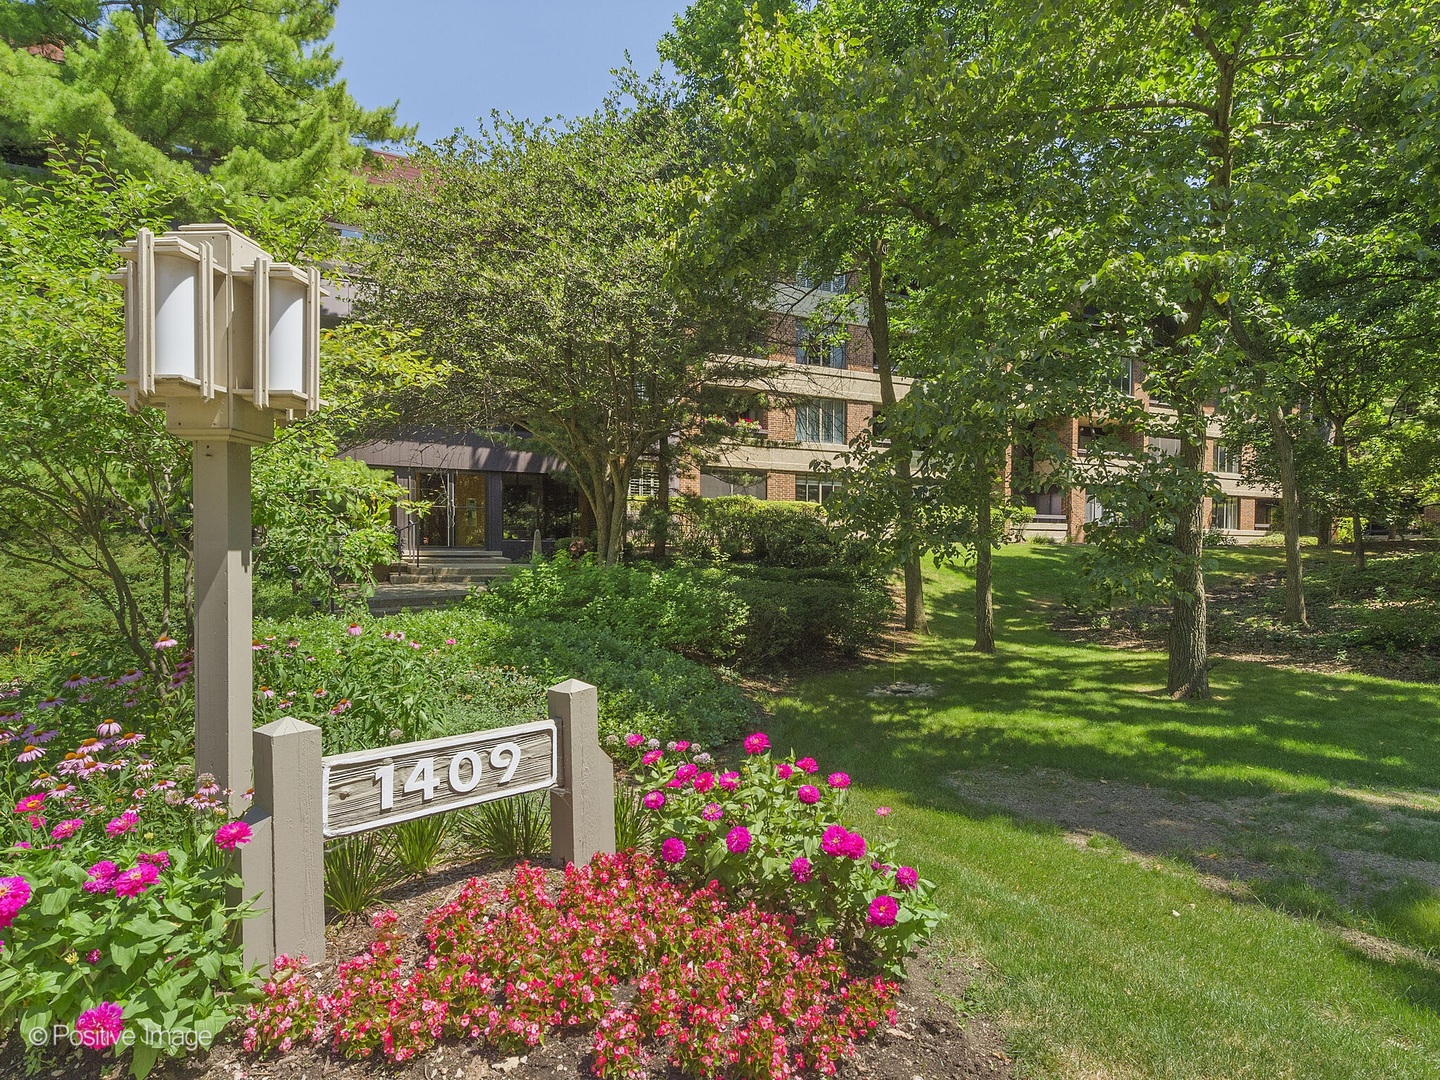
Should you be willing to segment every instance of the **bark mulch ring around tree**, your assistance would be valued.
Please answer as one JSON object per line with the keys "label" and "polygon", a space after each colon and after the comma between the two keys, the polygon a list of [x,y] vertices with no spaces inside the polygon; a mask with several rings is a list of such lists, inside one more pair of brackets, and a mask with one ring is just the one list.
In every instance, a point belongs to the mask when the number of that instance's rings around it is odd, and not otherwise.
{"label": "bark mulch ring around tree", "polygon": [[[898,1003],[896,1024],[884,1024],[839,1068],[838,1077],[860,1080],[971,1080],[1010,1077],[1012,1068],[1000,1034],[990,1022],[965,1010],[965,993],[975,973],[976,963],[931,948],[912,960]],[[351,1061],[303,1046],[283,1056],[262,1058],[245,1054],[238,1043],[243,1026],[236,1024],[208,1055],[164,1061],[149,1075],[156,1080],[350,1080],[472,1080],[505,1077],[515,1080],[563,1080],[589,1078],[590,1033],[556,1031],[539,1046],[525,1054],[508,1054],[472,1044],[449,1040],[414,1060],[397,1065],[389,1062]],[[470,876],[508,879],[513,870],[490,863],[453,867],[391,893],[384,906],[400,915],[399,928],[418,940],[425,913],[454,897]],[[332,989],[336,965],[363,952],[374,936],[367,922],[357,921],[329,928],[326,962],[314,971],[319,989]],[[49,1059],[37,1076],[74,1080],[118,1080],[129,1075],[128,1064],[80,1050],[75,1057]],[[13,1037],[0,1047],[0,1078],[21,1077],[25,1072],[20,1041]],[[651,1074],[657,1079],[678,1080],[680,1073],[661,1068]]]}

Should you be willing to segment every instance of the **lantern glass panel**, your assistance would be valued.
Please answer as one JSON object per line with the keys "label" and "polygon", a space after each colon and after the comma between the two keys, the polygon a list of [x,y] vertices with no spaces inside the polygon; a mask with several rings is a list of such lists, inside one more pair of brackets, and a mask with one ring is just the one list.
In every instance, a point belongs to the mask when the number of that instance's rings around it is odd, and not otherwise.
{"label": "lantern glass panel", "polygon": [[289,280],[272,279],[270,283],[270,326],[268,388],[270,394],[285,394],[301,397],[305,396],[304,366],[305,342],[305,284]]}
{"label": "lantern glass panel", "polygon": [[196,286],[197,264],[188,258],[156,255],[155,260],[155,343],[156,373],[157,377],[176,376],[194,380],[198,378],[197,364]]}

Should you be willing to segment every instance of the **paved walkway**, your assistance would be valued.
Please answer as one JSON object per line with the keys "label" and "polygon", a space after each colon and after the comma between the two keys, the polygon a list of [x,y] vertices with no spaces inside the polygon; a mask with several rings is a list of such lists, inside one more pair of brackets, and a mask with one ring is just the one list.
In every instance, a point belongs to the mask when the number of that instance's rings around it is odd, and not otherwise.
{"label": "paved walkway", "polygon": [[373,615],[395,614],[401,611],[439,607],[451,602],[462,600],[475,589],[475,585],[464,583],[437,583],[433,584],[381,584],[376,586],[374,594],[369,600],[369,609]]}

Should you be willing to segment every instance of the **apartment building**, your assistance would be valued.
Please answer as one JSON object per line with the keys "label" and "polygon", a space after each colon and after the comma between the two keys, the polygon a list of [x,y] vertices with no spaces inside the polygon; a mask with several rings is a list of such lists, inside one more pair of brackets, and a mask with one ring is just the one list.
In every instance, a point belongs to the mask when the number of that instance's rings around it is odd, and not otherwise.
{"label": "apartment building", "polygon": [[[676,476],[677,493],[702,496],[747,495],[770,500],[824,501],[835,490],[836,480],[815,470],[816,461],[837,462],[850,441],[871,424],[881,404],[880,384],[862,304],[836,302],[852,291],[854,277],[841,274],[815,281],[799,274],[794,282],[776,286],[767,337],[753,362],[757,370],[753,389],[761,403],[730,420],[735,431],[702,464]],[[894,379],[896,396],[903,396],[910,386],[909,380]]]}

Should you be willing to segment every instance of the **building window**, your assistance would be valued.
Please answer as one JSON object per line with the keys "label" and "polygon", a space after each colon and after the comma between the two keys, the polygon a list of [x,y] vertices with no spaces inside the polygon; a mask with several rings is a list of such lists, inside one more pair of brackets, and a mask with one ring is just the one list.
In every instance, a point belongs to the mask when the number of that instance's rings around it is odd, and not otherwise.
{"label": "building window", "polygon": [[846,426],[846,404],[843,400],[824,399],[798,405],[796,409],[796,441],[804,443],[843,444],[847,443]]}
{"label": "building window", "polygon": [[1028,493],[1026,497],[1030,506],[1034,508],[1037,518],[1063,518],[1065,513],[1064,508],[1064,492],[1061,487],[1053,485],[1043,491]]}
{"label": "building window", "polygon": [[1085,506],[1085,524],[1095,523],[1104,524],[1113,520],[1114,516],[1095,495],[1088,495]]}
{"label": "building window", "polygon": [[1239,456],[1234,448],[1216,440],[1213,451],[1213,471],[1221,473],[1239,473]]}
{"label": "building window", "polygon": [[826,279],[813,278],[802,271],[797,273],[796,278],[797,285],[801,288],[839,294],[847,292],[847,275],[843,273],[836,274]]}
{"label": "building window", "polygon": [[1227,530],[1237,530],[1239,526],[1239,498],[1234,496],[1227,496],[1213,500],[1210,527],[1214,529]]}
{"label": "building window", "polygon": [[1133,358],[1124,358],[1120,364],[1120,368],[1115,377],[1114,384],[1116,389],[1125,396],[1132,396],[1134,388]]}
{"label": "building window", "polygon": [[796,500],[818,503],[822,504],[839,490],[840,484],[836,481],[815,476],[800,475],[796,477]]}
{"label": "building window", "polygon": [[[807,320],[797,320],[796,339],[796,361],[800,364],[820,366],[828,366],[842,369],[846,367],[846,345],[843,339],[829,344],[815,340],[817,335],[813,335]],[[824,337],[828,339],[835,328],[831,327],[825,330]]]}
{"label": "building window", "polygon": [[1180,453],[1180,440],[1175,438],[1161,437],[1151,437],[1148,442],[1150,454],[1155,458],[1169,457],[1178,457]]}
{"label": "building window", "polygon": [[659,476],[657,462],[640,462],[632,474],[629,483],[629,498],[651,498],[659,495]]}
{"label": "building window", "polygon": [[1272,515],[1275,505],[1272,501],[1257,500],[1255,504],[1255,528],[1260,529],[1267,529],[1271,527],[1273,519]]}
{"label": "building window", "polygon": [[733,496],[747,496],[763,500],[767,498],[767,479],[764,474],[746,473],[726,471],[722,472],[700,472],[700,495],[707,498]]}

